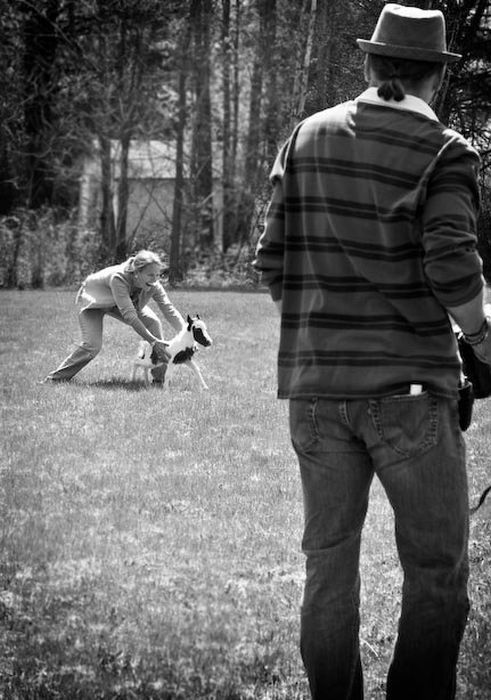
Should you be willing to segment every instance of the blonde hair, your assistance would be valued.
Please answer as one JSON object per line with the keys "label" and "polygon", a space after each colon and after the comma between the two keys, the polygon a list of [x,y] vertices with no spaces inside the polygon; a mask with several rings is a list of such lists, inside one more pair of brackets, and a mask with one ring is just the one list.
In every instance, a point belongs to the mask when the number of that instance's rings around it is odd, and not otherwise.
{"label": "blonde hair", "polygon": [[154,252],[147,250],[140,250],[133,256],[128,259],[126,265],[125,270],[131,272],[139,271],[151,264],[157,264],[161,268],[165,267],[159,256]]}

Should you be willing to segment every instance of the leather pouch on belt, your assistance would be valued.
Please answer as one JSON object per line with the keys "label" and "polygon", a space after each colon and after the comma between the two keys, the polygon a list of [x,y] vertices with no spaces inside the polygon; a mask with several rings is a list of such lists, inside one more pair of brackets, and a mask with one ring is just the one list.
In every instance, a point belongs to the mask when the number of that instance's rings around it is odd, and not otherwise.
{"label": "leather pouch on belt", "polygon": [[459,334],[457,338],[459,353],[462,359],[463,371],[464,375],[472,384],[474,397],[477,399],[486,398],[491,395],[491,366],[481,361],[475,354],[471,345],[465,341],[463,334]]}

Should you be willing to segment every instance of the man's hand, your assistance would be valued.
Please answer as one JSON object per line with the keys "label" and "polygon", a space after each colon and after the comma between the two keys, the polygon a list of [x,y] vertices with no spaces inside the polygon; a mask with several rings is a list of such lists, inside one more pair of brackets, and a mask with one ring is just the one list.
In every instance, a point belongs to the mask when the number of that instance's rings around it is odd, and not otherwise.
{"label": "man's hand", "polygon": [[491,365],[491,329],[486,338],[480,343],[472,346],[472,349],[478,359],[487,364]]}

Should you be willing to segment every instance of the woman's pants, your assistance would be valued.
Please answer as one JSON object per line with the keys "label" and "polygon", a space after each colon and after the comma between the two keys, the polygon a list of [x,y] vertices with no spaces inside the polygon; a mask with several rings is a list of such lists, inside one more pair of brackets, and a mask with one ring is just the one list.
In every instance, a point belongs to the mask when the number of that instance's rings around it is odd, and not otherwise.
{"label": "woman's pants", "polygon": [[[63,381],[69,381],[99,353],[102,347],[103,319],[106,314],[124,323],[125,321],[116,306],[108,309],[94,308],[82,309],[79,313],[79,321],[82,338],[81,342],[75,349],[61,364],[57,369],[48,374],[48,379]],[[138,311],[139,318],[149,331],[157,338],[163,338],[162,324],[154,312],[147,306]],[[153,378],[160,382],[165,374],[165,365],[152,371]]]}
{"label": "woman's pants", "polygon": [[467,593],[468,563],[468,501],[464,443],[458,422],[457,402],[423,393],[415,396],[403,395],[374,400],[347,400],[303,399],[290,401],[290,425],[292,441],[299,460],[304,497],[305,527],[302,545],[306,558],[306,579],[301,619],[301,651],[313,698],[317,700],[362,700],[363,682],[359,645],[360,540],[368,505],[370,484],[375,473],[380,479],[394,512],[396,544],[403,571],[402,605],[397,638],[387,680],[387,697],[391,700],[449,700],[455,696],[457,658],[469,608]]}

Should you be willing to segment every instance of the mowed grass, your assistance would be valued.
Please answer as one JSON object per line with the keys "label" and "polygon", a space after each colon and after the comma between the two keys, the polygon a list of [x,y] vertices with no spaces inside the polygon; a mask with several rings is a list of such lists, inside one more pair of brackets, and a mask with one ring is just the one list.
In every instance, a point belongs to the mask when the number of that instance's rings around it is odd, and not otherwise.
{"label": "mowed grass", "polygon": [[[130,329],[107,318],[103,352],[68,385],[41,385],[37,382],[61,361],[79,335],[72,292],[43,292],[4,292],[0,293],[2,418],[0,517],[0,699],[23,700],[38,698],[134,699],[298,700],[310,697],[298,652],[299,616],[304,564],[300,548],[302,525],[301,491],[296,462],[289,442],[286,403],[276,401],[275,368],[279,321],[267,294],[171,291],[171,298],[183,314],[199,312],[215,341],[211,350],[199,352],[197,359],[211,391],[195,393],[191,374],[182,369],[169,393],[128,381],[137,338]],[[397,623],[401,577],[393,542],[391,513],[380,487],[375,482],[365,530],[362,562],[363,602],[361,638],[368,700],[381,700]],[[491,698],[490,561],[491,507],[487,504],[471,522],[471,594],[474,605],[462,647],[458,698],[484,700]],[[470,488],[473,500],[490,480],[490,403],[481,400],[468,436]]]}

